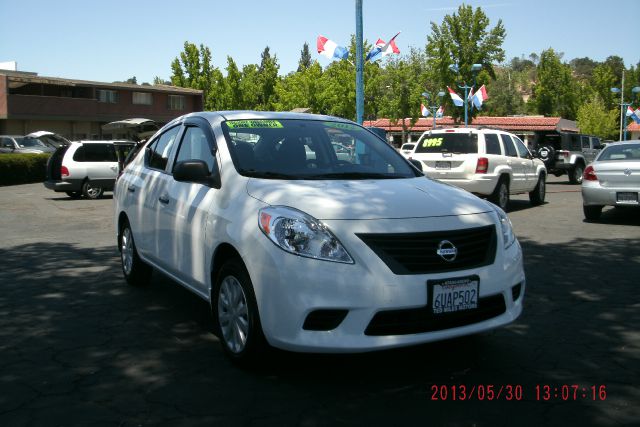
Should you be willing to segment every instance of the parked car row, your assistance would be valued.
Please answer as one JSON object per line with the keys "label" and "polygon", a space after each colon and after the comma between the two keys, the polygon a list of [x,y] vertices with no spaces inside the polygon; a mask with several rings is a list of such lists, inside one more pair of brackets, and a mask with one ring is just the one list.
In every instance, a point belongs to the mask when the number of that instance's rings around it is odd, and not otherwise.
{"label": "parked car row", "polygon": [[0,135],[0,153],[27,154],[35,154],[52,153],[56,148],[55,146],[49,143],[31,135],[24,136],[8,135]]}

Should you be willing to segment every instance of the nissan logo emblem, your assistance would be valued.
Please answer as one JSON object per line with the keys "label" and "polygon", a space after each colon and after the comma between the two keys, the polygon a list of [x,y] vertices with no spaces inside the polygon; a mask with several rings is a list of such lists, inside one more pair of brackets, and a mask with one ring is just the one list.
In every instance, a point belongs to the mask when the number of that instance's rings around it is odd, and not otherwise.
{"label": "nissan logo emblem", "polygon": [[456,247],[448,240],[444,240],[439,243],[438,248],[436,252],[442,259],[448,262],[452,262],[456,259],[458,251]]}

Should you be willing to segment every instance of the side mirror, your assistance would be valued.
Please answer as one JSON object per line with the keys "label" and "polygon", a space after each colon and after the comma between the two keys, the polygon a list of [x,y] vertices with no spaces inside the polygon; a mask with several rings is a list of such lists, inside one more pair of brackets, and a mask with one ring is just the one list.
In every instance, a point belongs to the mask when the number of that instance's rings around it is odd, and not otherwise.
{"label": "side mirror", "polygon": [[419,161],[415,159],[409,159],[409,162],[416,168],[422,172],[423,170],[422,162]]}
{"label": "side mirror", "polygon": [[173,176],[176,181],[183,182],[189,182],[200,183],[211,186],[215,188],[220,188],[220,179],[217,167],[217,163],[214,163],[214,169],[213,173],[209,172],[208,165],[202,160],[187,160],[176,163],[173,170]]}

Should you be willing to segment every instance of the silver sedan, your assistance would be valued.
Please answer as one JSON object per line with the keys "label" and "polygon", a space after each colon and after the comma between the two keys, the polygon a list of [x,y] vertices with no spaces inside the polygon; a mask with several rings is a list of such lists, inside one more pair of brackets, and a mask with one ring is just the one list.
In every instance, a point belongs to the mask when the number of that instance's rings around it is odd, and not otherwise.
{"label": "silver sedan", "polygon": [[640,187],[640,140],[631,140],[633,141],[619,142],[609,144],[584,171],[582,186],[583,206],[584,215],[587,220],[598,220],[604,206],[633,206],[640,207],[639,199]]}

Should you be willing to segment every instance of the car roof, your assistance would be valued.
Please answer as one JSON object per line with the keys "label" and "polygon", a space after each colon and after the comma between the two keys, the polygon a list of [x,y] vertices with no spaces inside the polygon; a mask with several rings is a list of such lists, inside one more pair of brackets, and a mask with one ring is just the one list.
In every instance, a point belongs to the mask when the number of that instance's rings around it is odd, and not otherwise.
{"label": "car roof", "polygon": [[135,142],[127,140],[83,140],[79,141],[73,141],[72,144],[96,144],[100,143],[105,144],[121,144],[125,143],[131,144],[135,144]]}
{"label": "car roof", "polygon": [[223,121],[232,120],[258,120],[262,119],[281,120],[289,119],[308,120],[337,121],[347,123],[353,123],[352,121],[337,117],[331,116],[306,113],[286,112],[261,111],[241,110],[234,110],[232,111],[207,111],[190,113],[175,119],[165,125],[163,129],[171,126],[193,117],[200,117],[208,121],[213,125],[217,125]]}

